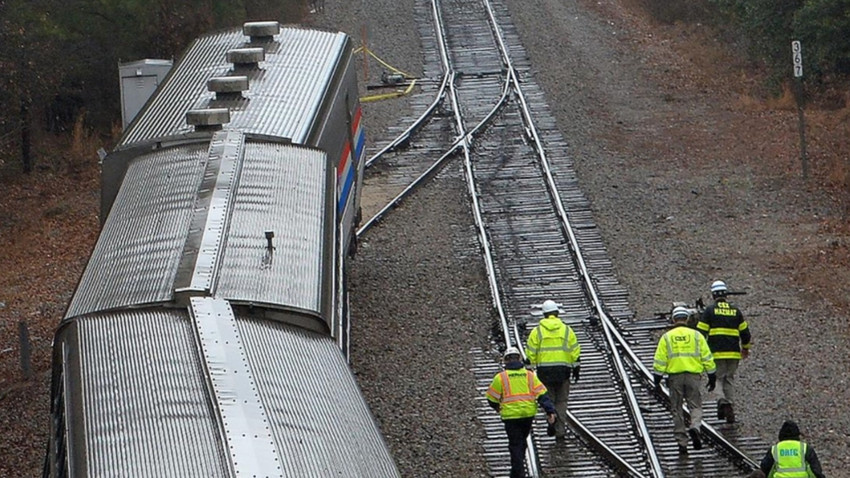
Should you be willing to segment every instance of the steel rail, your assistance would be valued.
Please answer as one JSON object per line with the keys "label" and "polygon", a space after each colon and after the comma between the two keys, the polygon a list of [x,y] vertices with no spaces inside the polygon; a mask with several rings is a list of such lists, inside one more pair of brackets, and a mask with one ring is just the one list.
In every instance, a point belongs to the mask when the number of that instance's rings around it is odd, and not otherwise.
{"label": "steel rail", "polygon": [[450,77],[444,73],[441,81],[441,85],[434,100],[429,106],[413,123],[394,139],[380,150],[371,156],[365,163],[364,167],[368,169],[376,161],[385,153],[393,151],[400,146],[408,144],[410,137],[423,125],[429,120],[438,106],[444,101],[446,88]]}
{"label": "steel rail", "polygon": [[[538,135],[519,83],[517,73],[512,63],[510,55],[497,20],[489,0],[482,0],[487,11],[493,35],[497,42],[502,60],[508,74],[508,84],[512,86],[512,89],[520,100],[520,105],[526,126],[526,133],[534,142],[534,148],[543,162],[548,164]],[[604,455],[606,459],[622,471],[629,472],[632,476],[641,477],[645,476],[599,438],[576,417],[571,412],[567,411],[567,418],[574,430],[578,431],[588,441]],[[558,203],[564,218],[566,213],[562,209],[560,198],[557,199]],[[552,181],[551,171],[547,169],[546,174],[549,181]],[[621,377],[626,372],[621,369]],[[518,333],[515,327],[513,332]],[[623,382],[629,382],[626,378]]]}
{"label": "steel rail", "polygon": [[[465,131],[464,120],[461,114],[460,102],[454,80],[455,76],[453,68],[448,60],[448,51],[445,40],[445,32],[439,0],[432,0],[432,5],[434,17],[442,52],[448,63],[453,81],[449,82],[449,95],[455,120],[455,127],[460,138],[460,147],[463,153],[465,174],[475,222],[484,259],[493,304],[499,316],[506,348],[516,345],[520,349],[520,353],[525,357],[521,344],[521,337],[515,323],[513,329],[513,344],[510,338],[509,329],[499,290],[494,261],[478,198],[470,154],[471,144],[471,135]],[[533,439],[530,435],[527,439],[526,464],[527,470],[532,478],[540,478],[538,457]],[[506,80],[501,99],[484,120],[489,120],[505,102],[509,88]],[[476,128],[480,127],[484,123],[480,123]]]}
{"label": "steel rail", "polygon": [[[470,154],[470,145],[464,134],[463,146],[464,166],[468,191],[472,205],[472,209],[481,247],[493,304],[498,314],[503,332],[504,343],[506,348],[516,346],[525,360],[521,335],[515,323],[508,325],[496,276],[495,265],[478,198]],[[528,445],[526,455],[526,466],[531,477],[539,478],[539,463],[533,438],[530,434],[527,439]],[[457,112],[459,104],[456,90],[451,86],[451,98]],[[462,128],[462,119],[459,114],[455,114],[460,128]]]}
{"label": "steel rail", "polygon": [[[499,100],[489,113],[472,130],[459,136],[442,156],[391,200],[356,231],[356,238],[361,237],[387,214],[423,184],[439,172],[444,166],[448,159],[454,155],[464,142],[478,134],[481,130],[506,103],[507,97],[510,91],[507,82]],[[456,76],[451,67],[448,52],[448,48],[445,41],[444,26],[438,21],[439,9],[436,2],[432,0],[431,4],[435,27],[441,66],[443,73],[443,80],[436,99],[432,103],[423,115],[416,120],[414,125],[409,127],[386,147],[371,157],[366,166],[370,165],[382,155],[408,140],[410,135],[414,132],[432,116],[437,105],[444,100],[446,90],[450,84],[454,83]]]}
{"label": "steel rail", "polygon": [[[553,203],[561,220],[562,230],[568,238],[572,254],[579,267],[593,306],[599,311],[603,310],[591,279],[590,273],[584,261],[579,245],[557,189],[545,151],[518,79],[516,70],[513,66],[496,18],[489,0],[482,0],[487,11],[494,32],[494,36],[498,41],[502,59],[506,66],[510,82],[519,102],[527,133],[539,158]],[[659,478],[664,477],[660,462],[650,438],[648,429],[643,418],[641,410],[631,386],[628,374],[615,347],[610,348],[615,356],[613,361],[621,381],[627,392],[627,401],[633,418],[637,425],[637,430],[643,441],[645,449],[650,461],[652,474]],[[610,330],[614,325],[607,320],[604,328],[608,342],[614,344]]]}
{"label": "steel rail", "polygon": [[[481,128],[505,105],[510,91],[509,82],[506,80],[500,99],[483,120],[470,131],[466,133],[455,81],[456,75],[448,59],[448,50],[445,39],[445,32],[439,0],[432,0],[432,9],[443,60],[450,68],[452,80],[448,84],[456,128],[459,136],[458,143],[463,152],[465,175],[473,213],[486,268],[493,306],[496,310],[503,332],[506,348],[516,345],[525,359],[525,355],[521,345],[521,336],[515,323],[509,328],[499,289],[493,257],[478,198],[472,165],[470,152],[473,134]],[[530,435],[527,439],[526,466],[531,478],[540,478],[540,473],[538,456],[534,439]],[[509,340],[512,334],[514,341]]]}
{"label": "steel rail", "polygon": [[[453,142],[445,153],[418,177],[359,228],[356,233],[357,238],[361,237],[387,214],[423,184],[439,172],[445,165],[447,159],[453,156],[462,146],[466,142],[478,135],[483,129],[507,102],[508,96],[510,92],[509,83],[506,82],[499,100],[487,115],[473,128],[469,131],[461,134]],[[451,67],[444,35],[444,27],[438,20],[439,10],[435,0],[432,0],[432,14],[435,21],[435,25],[444,80],[441,89],[440,98],[446,94],[443,89],[453,84],[457,75]],[[371,161],[390,149],[385,148],[378,154],[374,155]],[[426,119],[424,114],[416,121],[422,125]],[[407,128],[400,138],[415,129]],[[435,108],[429,108],[427,114],[432,115]],[[441,99],[432,103],[434,107]],[[502,320],[505,320],[502,312]]]}
{"label": "steel rail", "polygon": [[[484,258],[494,308],[498,314],[506,347],[517,345],[523,355],[521,334],[515,321],[508,325],[496,276],[495,265],[479,202],[470,154],[470,134],[463,134],[463,120],[459,114],[460,108],[457,91],[452,80],[449,84],[451,99],[458,129],[462,135],[460,141],[464,156],[464,164],[473,213]],[[572,414],[568,412],[567,417],[574,429],[579,431],[608,461],[621,471],[642,478],[642,474],[588,429]],[[516,72],[510,61],[508,52],[489,4],[486,0],[484,4],[488,11],[491,28],[503,61],[509,72],[502,97],[497,106],[476,129],[489,119],[504,102],[509,90],[516,92],[519,88]],[[530,435],[527,461],[527,465],[532,476],[539,476],[539,463],[533,438]],[[438,26],[438,31],[442,39],[444,29]],[[434,7],[435,17],[439,14],[439,7]]]}
{"label": "steel rail", "polygon": [[[517,93],[530,139],[538,153],[540,164],[546,178],[547,186],[561,222],[562,229],[569,242],[572,255],[578,266],[592,305],[601,319],[607,343],[616,344],[612,330],[615,326],[603,309],[590,273],[585,262],[577,239],[558,192],[550,166],[526,102],[515,76],[515,71],[511,70],[511,75],[517,86]],[[617,347],[611,347],[611,351],[614,356],[612,362],[616,369],[621,382],[626,391],[625,398],[632,417],[635,422],[635,428],[643,443],[650,465],[651,474],[657,478],[662,478],[664,474],[647,426],[626,369]]]}
{"label": "steel rail", "polygon": [[[501,50],[505,53],[503,57],[522,108],[523,114],[531,140],[537,150],[549,184],[549,188],[563,224],[563,228],[567,234],[585,284],[585,288],[592,297],[592,304],[603,324],[609,342],[622,348],[632,365],[642,372],[645,383],[649,384],[652,380],[652,374],[645,366],[619,331],[605,310],[596,290],[592,275],[587,267],[559,194],[544,150],[519,83],[517,76],[503,43],[501,35],[494,35],[499,39]],[[639,431],[644,439],[654,475],[663,478],[663,472],[633,390],[616,347],[611,348],[618,358],[615,362],[628,392],[628,399],[638,421]],[[753,468],[758,466],[751,458],[736,447],[713,427],[704,420],[701,423],[701,430],[705,433],[719,446],[739,459],[745,464]],[[489,0],[483,0],[495,29],[498,25]],[[669,391],[665,390],[665,396],[669,398]]]}
{"label": "steel rail", "polygon": [[[435,99],[422,115],[407,128],[396,138],[370,158],[365,164],[366,168],[370,167],[378,158],[387,152],[393,150],[400,145],[407,142],[411,134],[417,130],[422,125],[432,116],[435,109],[441,104],[445,97],[446,90],[449,84],[454,78],[450,71],[448,52],[442,31],[442,25],[434,25],[437,29],[437,39],[439,47],[440,61],[442,67],[443,77],[441,84]],[[435,19],[437,14],[433,1],[432,4],[432,14]],[[457,145],[453,145],[453,149]]]}
{"label": "steel rail", "polygon": [[[391,210],[396,208],[399,204],[427,181],[434,177],[445,165],[448,159],[454,156],[462,146],[463,142],[476,137],[506,103],[509,91],[506,87],[499,101],[493,108],[473,129],[454,140],[445,153],[437,160],[423,173],[415,179],[357,230],[356,235],[358,239],[388,214]],[[457,76],[453,73],[446,78],[450,78],[451,82]]]}

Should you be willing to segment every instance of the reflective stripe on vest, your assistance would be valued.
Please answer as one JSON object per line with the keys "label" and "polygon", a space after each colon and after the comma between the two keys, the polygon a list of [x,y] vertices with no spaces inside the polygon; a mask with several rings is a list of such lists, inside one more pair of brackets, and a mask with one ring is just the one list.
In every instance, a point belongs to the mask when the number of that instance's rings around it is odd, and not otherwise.
{"label": "reflective stripe on vest", "polygon": [[740,336],[739,329],[725,328],[711,328],[709,331],[709,336],[717,335],[721,335],[738,337]]}
{"label": "reflective stripe on vest", "polygon": [[810,477],[805,459],[806,449],[806,443],[794,440],[786,440],[780,442],[772,447],[771,452],[774,459],[774,466],[769,476],[772,478],[805,478]]}
{"label": "reflective stripe on vest", "polygon": [[[525,373],[525,377],[517,377],[519,370],[513,371],[504,370],[499,374],[502,387],[502,392],[499,400],[501,405],[500,412],[501,418],[506,419],[522,418],[533,417],[536,413],[537,407],[536,398],[546,392],[545,386],[538,381],[535,385],[536,377],[533,372],[525,369],[520,369]],[[512,380],[509,372],[515,372]]]}
{"label": "reflective stripe on vest", "polygon": [[[682,327],[678,327],[666,333],[662,338],[664,344],[666,353],[666,357],[662,358],[656,357],[654,361],[654,366],[655,370],[663,373],[700,373],[705,371],[710,373],[714,371],[713,362],[709,349],[705,351],[708,360],[711,360],[711,365],[704,365],[703,360],[703,352],[701,339],[704,340],[699,331]],[[683,347],[678,347],[674,349],[671,337],[676,341],[686,339],[689,334],[694,346],[689,350],[683,350]],[[681,329],[685,329],[688,334],[673,333]]]}
{"label": "reflective stripe on vest", "polygon": [[[569,329],[566,325],[564,328],[564,337],[554,336],[553,337],[561,339],[561,345],[550,347],[542,347],[543,339],[543,328],[539,326],[535,328],[539,346],[532,349],[535,357],[538,357],[538,367],[557,366],[563,366],[574,367],[576,362],[570,362],[569,358],[577,351],[579,346],[577,342],[571,346],[568,344],[569,338]],[[548,352],[557,353],[561,357],[565,357],[564,360],[560,360],[541,362],[539,358],[541,354]]]}

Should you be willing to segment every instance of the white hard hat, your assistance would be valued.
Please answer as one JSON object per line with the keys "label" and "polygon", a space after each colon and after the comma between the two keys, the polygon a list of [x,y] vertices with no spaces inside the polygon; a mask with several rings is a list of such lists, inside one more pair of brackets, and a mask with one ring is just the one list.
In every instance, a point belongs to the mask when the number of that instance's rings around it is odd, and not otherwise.
{"label": "white hard hat", "polygon": [[521,357],[521,353],[519,349],[515,347],[508,347],[505,351],[502,358],[506,359],[510,356],[514,356]]}
{"label": "white hard hat", "polygon": [[725,282],[721,280],[715,280],[711,285],[711,291],[712,295],[725,295],[728,290]]}
{"label": "white hard hat", "polygon": [[672,310],[671,317],[674,321],[678,319],[687,319],[690,315],[690,311],[686,308],[681,306],[677,306]]}
{"label": "white hard hat", "polygon": [[551,313],[557,313],[559,310],[558,305],[552,300],[546,300],[542,305],[542,311],[545,316]]}

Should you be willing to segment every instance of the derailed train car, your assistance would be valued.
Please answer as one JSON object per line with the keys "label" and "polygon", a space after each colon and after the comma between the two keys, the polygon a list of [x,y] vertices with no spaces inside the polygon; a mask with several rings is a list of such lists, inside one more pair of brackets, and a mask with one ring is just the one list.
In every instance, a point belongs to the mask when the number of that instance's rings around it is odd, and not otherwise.
{"label": "derailed train car", "polygon": [[345,263],[357,224],[364,149],[351,40],[344,34],[262,22],[202,37],[192,44],[103,163],[103,230],[54,339],[50,434],[44,476],[215,477],[398,476],[398,472],[347,363],[348,320]]}

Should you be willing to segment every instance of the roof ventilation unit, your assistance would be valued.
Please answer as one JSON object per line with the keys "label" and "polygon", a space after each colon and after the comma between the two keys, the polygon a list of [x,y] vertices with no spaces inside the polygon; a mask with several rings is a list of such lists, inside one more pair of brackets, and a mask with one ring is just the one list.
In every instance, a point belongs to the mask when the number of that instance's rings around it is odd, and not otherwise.
{"label": "roof ventilation unit", "polygon": [[218,130],[222,128],[222,125],[228,123],[230,119],[229,109],[225,108],[211,108],[205,109],[190,110],[186,112],[186,120],[187,124],[194,126],[196,130]]}
{"label": "roof ventilation unit", "polygon": [[241,97],[241,92],[248,90],[249,82],[247,76],[227,76],[223,77],[214,77],[208,80],[207,85],[207,90],[217,94],[216,99],[227,99]]}
{"label": "roof ventilation unit", "polygon": [[241,48],[229,50],[226,55],[227,61],[237,66],[246,66],[255,65],[265,60],[265,50],[261,47],[253,47],[251,48]]}
{"label": "roof ventilation unit", "polygon": [[280,23],[276,21],[265,21],[261,22],[247,22],[243,24],[243,34],[250,37],[252,42],[267,42],[272,40],[274,36],[280,33]]}

